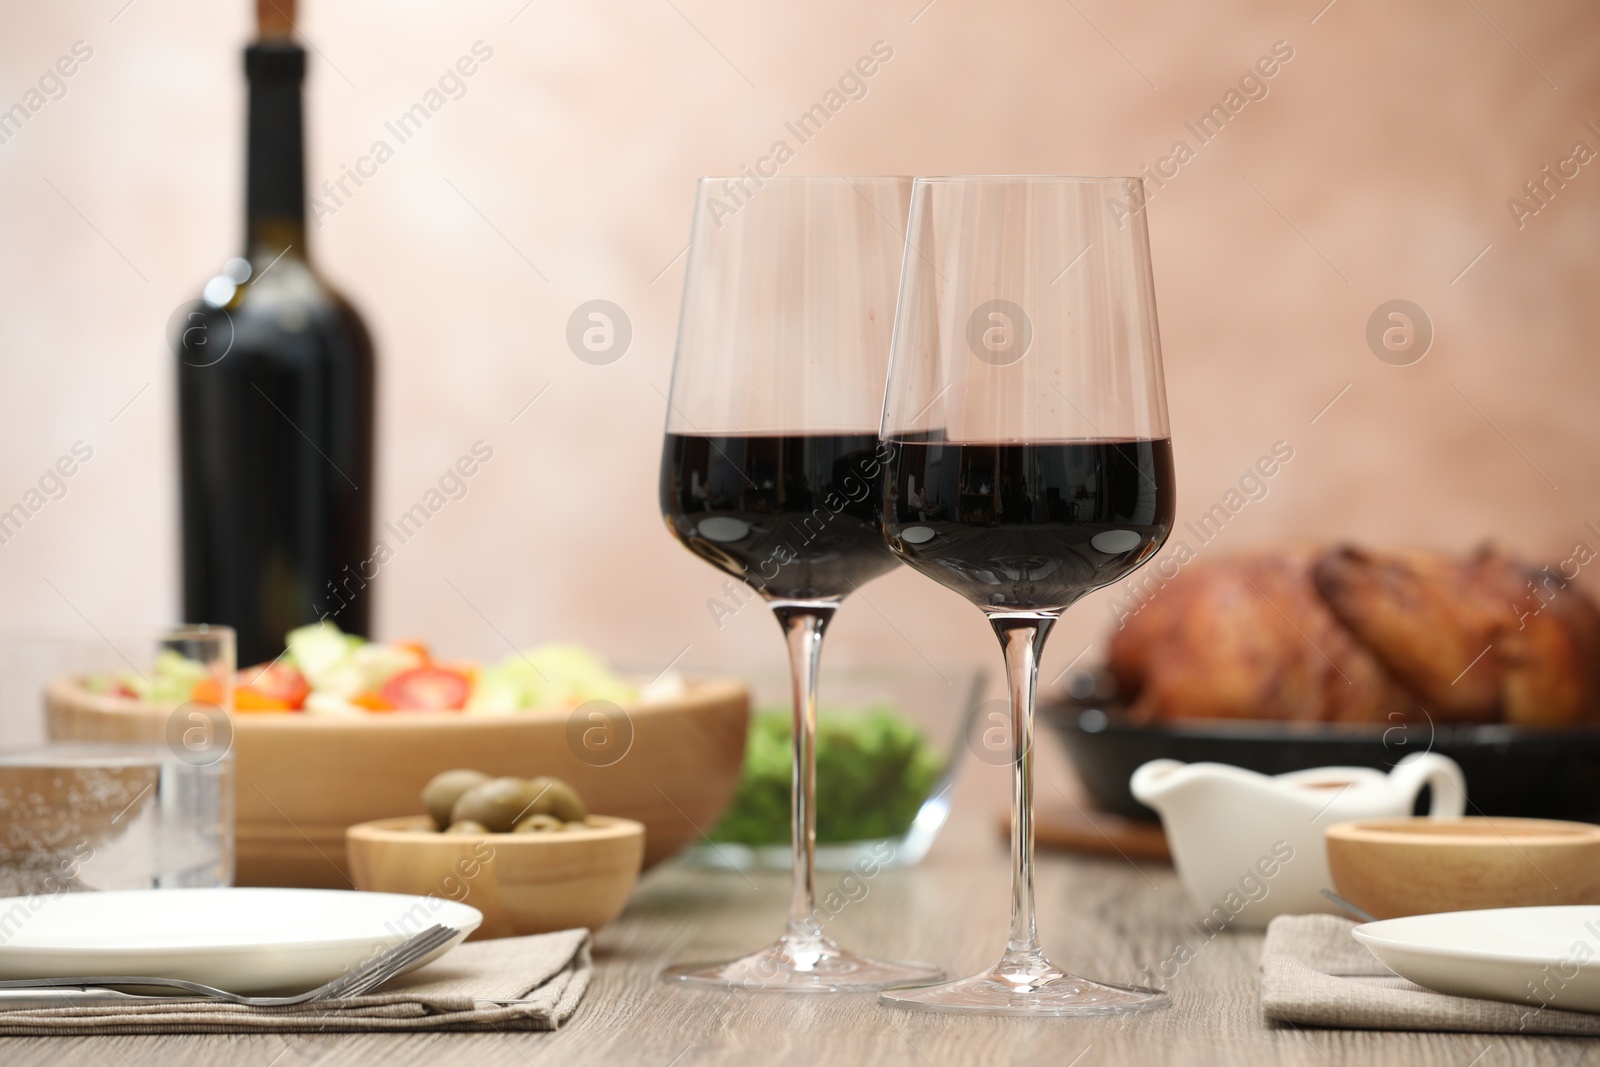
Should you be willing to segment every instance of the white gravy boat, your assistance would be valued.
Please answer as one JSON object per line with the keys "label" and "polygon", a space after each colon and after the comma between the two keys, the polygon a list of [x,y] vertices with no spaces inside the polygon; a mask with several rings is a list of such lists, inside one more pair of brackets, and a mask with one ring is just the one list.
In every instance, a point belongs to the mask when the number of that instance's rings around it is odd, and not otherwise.
{"label": "white gravy boat", "polygon": [[1431,786],[1430,818],[1458,818],[1464,813],[1466,783],[1456,762],[1433,752],[1409,755],[1387,774],[1367,768],[1327,767],[1271,776],[1224,764],[1156,760],[1140,766],[1129,781],[1133,796],[1160,814],[1180,881],[1191,898],[1207,912],[1201,921],[1211,936],[1225,927],[1261,927],[1276,915],[1343,911],[1319,892],[1332,887],[1323,834],[1328,826],[1352,820],[1410,815],[1421,788]]}

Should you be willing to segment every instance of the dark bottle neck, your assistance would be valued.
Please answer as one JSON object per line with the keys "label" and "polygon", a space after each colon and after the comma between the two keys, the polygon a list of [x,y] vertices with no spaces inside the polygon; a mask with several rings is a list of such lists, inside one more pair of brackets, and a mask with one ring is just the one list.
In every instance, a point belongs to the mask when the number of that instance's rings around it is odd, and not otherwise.
{"label": "dark bottle neck", "polygon": [[249,83],[246,210],[247,218],[247,253],[252,260],[262,256],[272,259],[287,249],[290,256],[305,257],[305,210],[302,97],[301,86],[305,71],[305,51],[290,41],[273,40],[255,43],[245,50],[245,65]]}

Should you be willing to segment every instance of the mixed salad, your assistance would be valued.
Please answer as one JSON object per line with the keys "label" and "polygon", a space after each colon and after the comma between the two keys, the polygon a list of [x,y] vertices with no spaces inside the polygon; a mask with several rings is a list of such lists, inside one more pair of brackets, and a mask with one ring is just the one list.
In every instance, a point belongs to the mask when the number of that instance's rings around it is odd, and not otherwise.
{"label": "mixed salad", "polygon": [[[942,772],[944,761],[918,726],[886,704],[859,709],[823,709],[818,712],[816,738],[817,843],[829,844],[899,837],[906,833]],[[752,720],[740,782],[732,803],[710,835],[710,840],[755,846],[785,844],[791,838],[792,714],[786,709],[762,709]]]}
{"label": "mixed salad", "polygon": [[[237,712],[298,712],[312,715],[351,716],[388,712],[453,710],[468,713],[498,713],[573,707],[598,698],[621,704],[671,697],[683,688],[681,679],[668,675],[642,690],[611,671],[594,653],[577,645],[553,644],[509,655],[496,664],[435,660],[427,646],[417,641],[376,642],[345,633],[332,623],[322,622],[292,630],[287,636],[285,653],[273,661],[237,671],[233,702]],[[221,701],[221,686],[204,665],[169,649],[159,654],[150,677],[135,674],[90,678],[91,690],[152,703],[173,704],[189,700]]]}

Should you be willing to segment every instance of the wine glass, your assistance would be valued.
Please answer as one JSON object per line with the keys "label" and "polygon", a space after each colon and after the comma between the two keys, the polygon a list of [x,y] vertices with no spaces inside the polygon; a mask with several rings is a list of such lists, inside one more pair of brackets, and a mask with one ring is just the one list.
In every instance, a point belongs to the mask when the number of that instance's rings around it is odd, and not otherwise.
{"label": "wine glass", "polygon": [[1175,491],[1142,186],[1138,178],[958,177],[915,179],[881,435],[888,456],[880,508],[883,535],[902,562],[969,599],[985,612],[1003,648],[1010,698],[1013,771],[1011,932],[1004,956],[991,971],[950,983],[880,993],[880,1002],[913,1009],[1032,1016],[1106,1014],[1159,1008],[1169,1003],[1165,993],[1092,981],[1067,974],[1045,957],[1037,937],[1034,898],[1032,737],[1038,660],[1048,632],[1062,611],[1086,593],[1127,576],[1160,548],[1172,527]]}
{"label": "wine glass", "polygon": [[752,587],[774,612],[788,640],[793,690],[792,894],[786,931],[774,944],[731,962],[671,966],[666,978],[727,988],[784,991],[862,991],[942,977],[933,966],[877,961],[844,950],[824,934],[814,902],[816,685],[823,632],[846,594],[897,565],[879,531],[875,503],[883,473],[877,437],[910,183],[906,178],[780,177],[766,180],[702,178],[698,183],[662,462],[660,496],[668,528],[691,552]]}

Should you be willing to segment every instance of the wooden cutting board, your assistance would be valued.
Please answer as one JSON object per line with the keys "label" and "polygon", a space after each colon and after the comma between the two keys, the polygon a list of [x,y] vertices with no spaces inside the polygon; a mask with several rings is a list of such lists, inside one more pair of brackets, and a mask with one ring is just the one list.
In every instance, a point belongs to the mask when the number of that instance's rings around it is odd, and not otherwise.
{"label": "wooden cutting board", "polygon": [[[1157,822],[1137,820],[1093,808],[1076,776],[1068,770],[1052,776],[1053,782],[1037,791],[1035,810],[1035,837],[1037,846],[1093,854],[1170,861],[1170,853],[1161,825]],[[1008,837],[1011,830],[1008,812],[999,822],[1002,834]]]}
{"label": "wooden cutting board", "polygon": [[[1170,860],[1170,854],[1161,824],[1129,819],[1116,814],[1059,804],[1043,804],[1036,808],[1035,833],[1037,846],[1073,851],[1147,859]],[[1004,832],[1009,833],[1009,815],[1002,823]]]}

